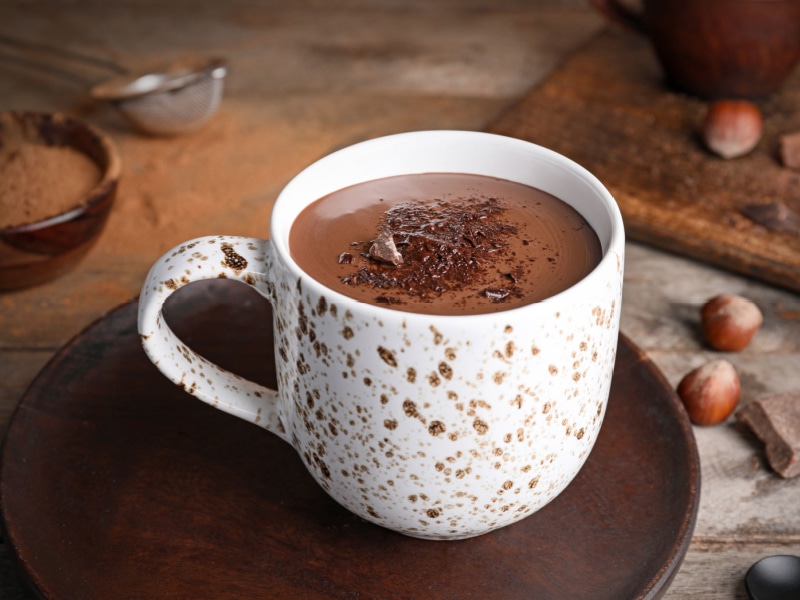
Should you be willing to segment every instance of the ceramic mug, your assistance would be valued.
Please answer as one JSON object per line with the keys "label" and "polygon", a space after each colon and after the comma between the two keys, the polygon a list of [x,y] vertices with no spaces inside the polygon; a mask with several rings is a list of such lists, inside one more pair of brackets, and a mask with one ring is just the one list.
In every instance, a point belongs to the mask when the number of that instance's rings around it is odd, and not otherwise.
{"label": "ceramic mug", "polygon": [[[624,257],[624,231],[619,209],[606,188],[589,172],[561,155],[527,142],[493,134],[459,131],[431,131],[399,134],[363,142],[336,152],[307,167],[286,186],[274,203],[268,240],[225,236],[204,237],[183,243],[155,262],[143,286],[139,304],[139,329],[147,355],[168,378],[208,404],[265,428],[293,446],[314,478],[335,500],[364,519],[411,536],[429,539],[459,539],[483,534],[531,515],[551,501],[569,484],[589,456],[605,414],[617,346]],[[321,285],[302,271],[290,256],[288,238],[294,219],[307,204],[343,187],[379,178],[425,172],[473,173],[516,181],[543,189],[574,206],[597,232],[604,252],[600,264],[578,284],[546,300],[504,312],[463,316],[431,316],[357,302]],[[162,316],[162,305],[175,290],[195,280],[229,278],[252,286],[273,304],[278,390],[271,390],[223,370],[192,351],[175,336]]]}
{"label": "ceramic mug", "polygon": [[630,3],[619,0],[591,0],[594,5],[611,20],[648,36],[669,82],[680,90],[705,99],[763,97],[777,90],[791,72],[800,57],[800,0],[643,0],[640,8],[633,8]]}

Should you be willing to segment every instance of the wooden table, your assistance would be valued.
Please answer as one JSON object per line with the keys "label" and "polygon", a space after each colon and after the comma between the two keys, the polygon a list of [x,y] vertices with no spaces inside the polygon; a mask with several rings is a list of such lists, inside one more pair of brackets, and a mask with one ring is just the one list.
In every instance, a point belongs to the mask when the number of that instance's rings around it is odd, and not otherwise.
{"label": "wooden table", "polygon": [[[119,146],[124,169],[118,202],[101,241],[74,272],[55,282],[32,289],[0,295],[0,434],[27,386],[54,353],[75,334],[119,304],[135,296],[150,264],[158,255],[185,239],[213,232],[265,236],[271,204],[281,187],[302,167],[330,151],[356,141],[393,132],[430,128],[485,129],[605,25],[581,0],[531,2],[475,0],[468,3],[422,0],[401,4],[385,0],[366,2],[232,2],[158,3],[142,0],[121,6],[92,3],[49,4],[6,2],[0,6],[0,33],[13,33],[68,48],[105,55],[131,67],[184,53],[219,54],[228,58],[231,70],[221,111],[200,132],[158,140],[137,135],[111,108],[88,103],[82,85],[0,62],[0,109],[62,110],[79,116],[109,132]],[[741,373],[744,403],[771,394],[800,388],[800,303],[798,295],[632,242],[628,245],[621,329],[650,356],[674,385],[686,371],[714,357],[698,336],[698,309],[707,298],[720,293],[740,293],[759,303],[766,323],[748,350],[728,357]],[[666,598],[746,598],[742,580],[748,567],[763,556],[780,553],[800,554],[800,480],[783,480],[769,470],[758,442],[733,421],[711,428],[695,428],[703,476],[700,508],[692,545]],[[7,548],[0,542],[0,598],[32,599],[15,574]]]}

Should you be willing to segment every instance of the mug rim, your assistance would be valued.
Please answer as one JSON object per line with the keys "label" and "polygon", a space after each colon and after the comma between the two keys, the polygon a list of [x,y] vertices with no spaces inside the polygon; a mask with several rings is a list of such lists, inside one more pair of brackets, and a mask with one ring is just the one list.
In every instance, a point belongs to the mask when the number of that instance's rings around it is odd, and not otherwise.
{"label": "mug rim", "polygon": [[[301,281],[304,288],[312,288],[317,295],[324,295],[329,302],[344,306],[359,305],[359,310],[375,311],[384,319],[394,316],[399,319],[496,319],[500,315],[536,310],[536,306],[545,306],[555,303],[566,306],[574,295],[583,300],[594,284],[609,269],[616,271],[624,256],[625,236],[623,220],[617,202],[601,181],[584,167],[565,156],[552,150],[529,141],[493,133],[464,130],[421,130],[375,137],[341,148],[318,159],[296,174],[280,192],[271,211],[269,231],[271,243],[282,265]],[[307,206],[326,195],[350,185],[391,176],[446,171],[434,168],[389,169],[386,175],[345,178],[351,181],[341,185],[319,184],[327,190],[314,194],[299,194],[298,189],[318,171],[355,155],[370,156],[370,151],[386,145],[423,144],[432,142],[456,145],[467,143],[502,144],[510,150],[526,153],[543,165],[559,168],[573,180],[578,179],[603,202],[598,204],[602,214],[595,218],[607,218],[610,230],[604,240],[594,223],[589,223],[601,239],[602,258],[594,269],[580,280],[564,290],[539,301],[509,309],[484,313],[453,315],[422,313],[397,309],[356,300],[317,281],[298,264],[290,254],[289,235],[296,216]],[[474,173],[475,169],[447,170],[447,171],[482,175],[512,180],[536,187],[536,184],[490,172]],[[577,209],[588,222],[590,217],[566,198],[553,194]],[[303,201],[298,201],[297,195],[301,195]]]}

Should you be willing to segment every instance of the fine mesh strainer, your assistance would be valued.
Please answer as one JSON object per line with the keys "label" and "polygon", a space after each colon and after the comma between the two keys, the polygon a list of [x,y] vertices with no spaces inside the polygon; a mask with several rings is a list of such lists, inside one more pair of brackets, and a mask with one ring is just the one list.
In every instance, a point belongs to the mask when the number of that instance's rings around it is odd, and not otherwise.
{"label": "fine mesh strainer", "polygon": [[128,121],[139,130],[152,135],[173,135],[190,131],[202,125],[217,109],[220,103],[227,69],[225,61],[219,58],[193,59],[181,59],[146,72],[135,73],[106,59],[54,48],[43,44],[21,40],[0,34],[0,43],[38,55],[38,59],[0,53],[0,58],[10,59],[22,64],[39,68],[86,82],[78,74],[54,65],[41,62],[41,54],[50,54],[54,60],[82,63],[86,67],[103,69],[115,73],[114,77],[90,86],[89,94],[96,99],[108,102],[115,106]]}
{"label": "fine mesh strainer", "polygon": [[183,60],[169,64],[159,71],[140,75],[118,76],[91,87],[90,94],[96,99],[108,101],[115,105],[125,117],[139,129],[148,133],[160,135],[178,134],[194,129],[206,121],[217,109],[221,100],[224,80],[227,70],[224,60],[217,58],[200,60]]}

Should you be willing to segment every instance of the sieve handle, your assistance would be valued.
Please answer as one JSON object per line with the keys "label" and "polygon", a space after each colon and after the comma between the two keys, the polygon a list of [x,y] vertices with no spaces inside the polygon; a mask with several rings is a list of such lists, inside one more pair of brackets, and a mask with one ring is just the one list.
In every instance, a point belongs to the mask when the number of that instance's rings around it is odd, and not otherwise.
{"label": "sieve handle", "polygon": [[274,305],[275,300],[272,272],[273,257],[271,244],[268,240],[230,236],[214,236],[195,239],[175,247],[156,261],[146,279],[139,298],[138,327],[144,349],[148,357],[167,378],[207,404],[265,428],[288,442],[287,434],[278,413],[278,392],[241,377],[216,365],[186,346],[169,327],[164,318],[163,307],[168,298],[181,287],[195,281],[225,278],[242,282],[251,286]]}
{"label": "sieve handle", "polygon": [[[110,71],[118,75],[124,75],[128,74],[128,69],[106,58],[89,55],[63,48],[55,47],[44,43],[26,40],[13,37],[6,34],[0,34],[0,44],[4,44],[11,47],[31,53],[48,54],[54,59],[83,63],[84,66],[96,67]],[[25,62],[34,62],[29,59]]]}

